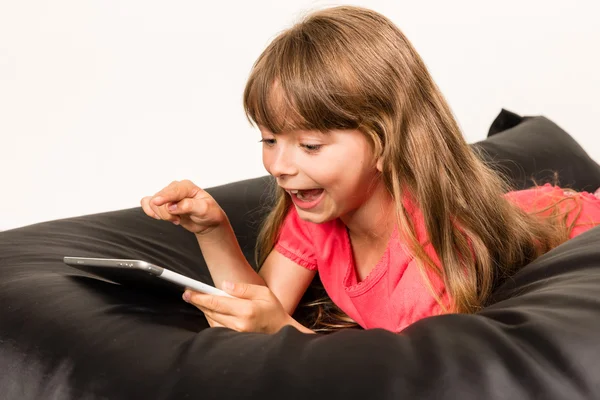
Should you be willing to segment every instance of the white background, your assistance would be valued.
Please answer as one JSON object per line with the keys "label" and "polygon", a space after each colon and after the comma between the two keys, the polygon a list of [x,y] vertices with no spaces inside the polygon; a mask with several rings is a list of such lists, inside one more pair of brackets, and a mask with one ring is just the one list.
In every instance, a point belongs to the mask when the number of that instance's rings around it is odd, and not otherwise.
{"label": "white background", "polygon": [[[0,0],[0,231],[47,220],[138,206],[142,196],[154,193],[173,180],[188,178],[204,188],[265,174],[260,159],[259,133],[245,119],[241,101],[244,84],[253,63],[270,40],[309,10],[342,3],[319,1],[242,1],[56,0],[52,1]],[[402,29],[420,53],[448,101],[469,142],[480,141],[502,107],[523,115],[546,115],[570,133],[598,162],[600,158],[598,119],[600,84],[600,13],[595,1],[409,1],[350,1],[345,3],[370,7],[388,16]]]}

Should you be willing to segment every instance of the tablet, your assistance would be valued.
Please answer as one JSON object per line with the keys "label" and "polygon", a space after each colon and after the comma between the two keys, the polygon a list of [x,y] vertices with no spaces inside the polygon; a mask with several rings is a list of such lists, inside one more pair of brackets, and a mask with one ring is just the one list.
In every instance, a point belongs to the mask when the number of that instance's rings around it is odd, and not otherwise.
{"label": "tablet", "polygon": [[116,283],[126,284],[129,283],[142,283],[149,280],[161,280],[177,287],[182,291],[187,288],[208,294],[229,297],[234,297],[215,287],[193,279],[162,267],[140,260],[122,259],[71,257],[67,256],[63,258],[64,263],[70,266]]}

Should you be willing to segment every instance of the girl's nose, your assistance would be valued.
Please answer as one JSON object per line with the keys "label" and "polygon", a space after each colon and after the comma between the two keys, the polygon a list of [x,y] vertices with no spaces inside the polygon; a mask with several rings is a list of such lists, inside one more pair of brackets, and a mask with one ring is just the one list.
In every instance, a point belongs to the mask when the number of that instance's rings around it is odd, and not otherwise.
{"label": "girl's nose", "polygon": [[270,164],[269,172],[275,177],[280,177],[286,175],[293,175],[297,174],[297,168],[294,163],[293,156],[290,152],[282,150],[278,151],[273,156],[272,160]]}

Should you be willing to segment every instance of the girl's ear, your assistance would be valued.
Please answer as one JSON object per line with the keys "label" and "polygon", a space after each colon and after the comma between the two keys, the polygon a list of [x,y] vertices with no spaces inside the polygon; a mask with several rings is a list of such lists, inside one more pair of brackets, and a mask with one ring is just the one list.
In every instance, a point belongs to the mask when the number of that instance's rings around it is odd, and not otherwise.
{"label": "girl's ear", "polygon": [[376,165],[377,170],[380,172],[382,172],[383,168],[383,157],[379,157],[377,160]]}

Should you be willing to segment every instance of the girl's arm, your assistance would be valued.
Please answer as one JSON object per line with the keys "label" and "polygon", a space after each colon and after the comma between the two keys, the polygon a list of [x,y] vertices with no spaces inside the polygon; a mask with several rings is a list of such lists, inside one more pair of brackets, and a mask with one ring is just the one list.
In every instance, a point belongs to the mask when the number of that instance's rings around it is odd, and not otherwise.
{"label": "girl's arm", "polygon": [[198,307],[205,315],[212,326],[223,326],[240,331],[274,333],[288,324],[302,332],[315,333],[302,325],[291,316],[316,273],[293,262],[274,250],[268,256],[260,271],[260,275],[253,270],[244,257],[231,228],[227,229],[218,228],[197,237],[211,274],[216,285],[226,292],[234,296],[233,298],[205,294],[188,290],[183,295],[184,300]]}
{"label": "girl's arm", "polygon": [[212,196],[189,180],[174,181],[153,196],[147,196],[141,199],[142,208],[146,214],[154,218],[172,222],[195,234],[216,287],[221,288],[224,280],[235,282],[241,282],[261,285],[265,284],[261,277],[257,274],[247,262],[240,248],[228,218],[225,213]]}
{"label": "girl's arm", "polygon": [[274,250],[267,257],[258,274],[247,261],[239,245],[232,228],[228,221],[218,227],[205,234],[195,234],[214,283],[216,287],[221,288],[224,281],[265,285],[275,294],[288,314],[292,315],[305,292],[315,276],[315,272],[301,266]]}
{"label": "girl's arm", "polygon": [[[259,273],[256,273],[246,260],[229,223],[228,223],[205,234],[197,234],[197,239],[214,282],[221,289],[223,281],[267,286],[280,303],[287,315],[286,325],[292,325],[301,332],[314,333],[311,329],[307,328],[291,317],[305,292],[315,276],[316,272],[303,267],[274,250],[267,257]],[[202,302],[201,297],[195,297],[196,305],[207,304]],[[245,296],[250,300],[255,296]]]}
{"label": "girl's arm", "polygon": [[304,294],[315,276],[316,272],[308,269],[292,261],[275,250],[272,250],[259,272],[269,288],[279,300],[288,314],[292,315]]}
{"label": "girl's arm", "polygon": [[[223,282],[233,283],[235,288],[240,289],[238,299],[218,299],[214,296],[204,297],[199,293],[193,296],[204,305],[203,311],[210,311],[224,321],[237,325],[241,329],[252,328],[260,321],[259,329],[278,329],[290,323],[303,331],[307,330],[290,317],[315,274],[315,273],[296,264],[275,251],[271,252],[264,264],[260,275],[252,268],[245,258],[227,216],[211,195],[188,180],[173,182],[153,196],[146,196],[140,201],[145,214],[158,219],[170,221],[195,234],[215,286],[226,291]],[[229,314],[222,314],[221,305],[229,309]],[[183,299],[190,300],[191,293],[187,290]],[[274,318],[265,318],[271,313]]]}
{"label": "girl's arm", "polygon": [[247,261],[242,251],[232,228],[226,216],[225,219],[220,225],[205,233],[197,233],[196,238],[201,249],[205,261],[209,270],[215,286],[222,289],[222,281],[246,283],[261,285],[265,285],[266,283]]}
{"label": "girl's arm", "polygon": [[222,288],[222,282],[226,281],[238,283],[247,283],[268,286],[279,300],[288,314],[292,315],[305,292],[312,281],[316,272],[303,267],[292,261],[273,249],[266,259],[258,274],[247,261],[237,241],[231,225],[227,222],[205,234],[196,234],[197,239],[215,286]]}

